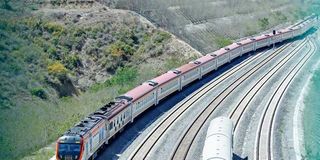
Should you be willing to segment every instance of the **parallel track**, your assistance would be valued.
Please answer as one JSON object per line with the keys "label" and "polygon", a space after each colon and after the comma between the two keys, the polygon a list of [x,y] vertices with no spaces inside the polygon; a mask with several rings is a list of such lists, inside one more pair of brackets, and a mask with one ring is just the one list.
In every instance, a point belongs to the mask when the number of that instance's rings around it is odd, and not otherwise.
{"label": "parallel track", "polygon": [[[218,85],[224,80],[226,79],[234,73],[236,72],[244,66],[249,64],[252,61],[260,57],[256,57],[254,58],[249,60],[242,63],[237,67],[231,70],[217,79],[217,80],[210,83],[198,91],[193,95],[186,101],[180,105],[174,110],[156,126],[136,149],[131,155],[128,159],[145,159],[153,147],[162,136],[167,130],[187,109],[202,98],[207,93]],[[286,46],[280,48],[274,53],[270,55],[266,58],[259,64],[254,67],[259,68],[268,62],[272,59],[279,53],[288,47],[290,45],[286,45]],[[249,71],[246,73],[251,72],[253,71]]]}
{"label": "parallel track", "polygon": [[294,53],[287,57],[276,65],[270,70],[262,77],[258,80],[256,82],[250,89],[248,92],[246,92],[242,98],[236,106],[229,115],[229,117],[234,123],[234,132],[238,127],[238,126],[240,119],[243,115],[243,114],[257,93],[259,93],[259,92],[269,79],[271,79],[273,75],[283,67],[288,61],[283,61],[290,58],[291,58],[298,53],[299,50],[307,43],[305,39],[300,45],[301,46],[296,47],[292,52],[294,52]]}
{"label": "parallel track", "polygon": [[265,108],[262,116],[259,122],[258,130],[256,135],[255,152],[255,159],[259,160],[260,158],[261,160],[268,159],[273,159],[272,155],[271,145],[272,145],[271,141],[272,137],[272,129],[274,125],[275,121],[275,115],[282,99],[286,91],[294,78],[299,72],[304,65],[310,58],[313,55],[315,47],[312,47],[308,52],[294,67],[286,76],[281,82],[280,84],[275,91],[273,95],[269,100],[268,104]]}
{"label": "parallel track", "polygon": [[[195,121],[194,120],[188,129],[182,137],[182,138],[176,147],[174,153],[171,158],[172,159],[186,159],[186,158],[191,147],[194,141],[200,130],[203,126],[207,120],[215,110],[228,95],[232,92],[247,79],[257,72],[261,67],[269,62],[269,59],[262,64],[260,64],[256,66],[244,75],[234,82],[214,99],[198,116]],[[281,60],[277,65],[282,62],[282,63],[290,60],[293,56],[294,55],[287,55],[287,57]]]}

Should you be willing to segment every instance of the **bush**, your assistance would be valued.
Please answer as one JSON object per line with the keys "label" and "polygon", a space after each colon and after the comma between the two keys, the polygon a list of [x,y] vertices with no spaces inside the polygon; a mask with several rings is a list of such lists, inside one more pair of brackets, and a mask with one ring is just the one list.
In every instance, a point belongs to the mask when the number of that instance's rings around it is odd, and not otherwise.
{"label": "bush", "polygon": [[49,54],[49,56],[51,59],[58,60],[60,59],[60,55],[58,53],[56,48],[52,46],[50,47],[49,48],[47,51]]}
{"label": "bush", "polygon": [[52,64],[48,66],[48,70],[49,74],[58,75],[65,75],[67,72],[67,70],[64,65],[57,61],[58,62],[55,62]]}
{"label": "bush", "polygon": [[135,49],[129,45],[121,41],[118,41],[114,43],[109,46],[107,50],[107,53],[110,53],[112,56],[117,57],[132,55],[135,51]]}
{"label": "bush", "polygon": [[80,58],[76,55],[72,54],[73,55],[67,55],[64,60],[64,62],[67,68],[69,69],[73,69],[77,67],[81,66],[81,62]]}
{"label": "bush", "polygon": [[258,22],[259,25],[262,30],[264,30],[268,27],[269,23],[269,19],[267,18],[261,18],[263,19],[259,19]]}
{"label": "bush", "polygon": [[5,0],[1,3],[3,3],[2,6],[3,9],[9,10],[13,10],[13,9],[9,3],[9,0]]}
{"label": "bush", "polygon": [[169,39],[170,37],[171,39],[171,35],[169,33],[165,32],[161,32],[163,31],[159,32],[154,36],[153,40],[154,42],[159,44],[160,43],[164,42],[164,41]]}
{"label": "bush", "polygon": [[31,94],[38,97],[42,99],[47,99],[48,98],[44,88],[40,87],[36,87],[36,88],[31,89]]}
{"label": "bush", "polygon": [[275,19],[276,19],[281,22],[286,21],[287,21],[287,17],[281,12],[280,11],[276,11],[274,14]]}
{"label": "bush", "polygon": [[133,88],[135,84],[135,81],[138,75],[138,71],[137,68],[133,67],[120,67],[122,68],[118,68],[115,74],[112,78],[103,83],[98,84],[98,83],[91,86],[90,91],[96,92],[102,89],[107,87],[118,88],[118,93],[121,94]]}
{"label": "bush", "polygon": [[64,26],[60,24],[53,22],[49,22],[44,25],[44,29],[45,29],[49,32],[56,35],[61,35],[65,30]]}
{"label": "bush", "polygon": [[222,48],[233,43],[232,42],[230,39],[220,36],[215,39],[215,43],[217,44],[219,48]]}
{"label": "bush", "polygon": [[120,67],[122,68],[118,68],[115,75],[110,79],[110,83],[114,85],[126,85],[132,83],[136,78],[138,74],[138,72],[136,68],[132,67]]}

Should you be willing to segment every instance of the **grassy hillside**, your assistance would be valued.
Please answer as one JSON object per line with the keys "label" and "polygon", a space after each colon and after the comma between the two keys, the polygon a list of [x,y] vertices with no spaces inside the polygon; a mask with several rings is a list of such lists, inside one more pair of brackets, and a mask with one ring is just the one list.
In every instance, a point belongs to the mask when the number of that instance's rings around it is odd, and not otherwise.
{"label": "grassy hillside", "polygon": [[209,53],[237,39],[255,34],[270,28],[276,27],[280,24],[293,21],[306,15],[308,10],[306,8],[310,1],[290,0],[255,0],[257,1],[249,0],[160,0],[105,0],[106,4],[116,8],[121,8],[133,10],[148,18],[149,20],[166,29],[178,36],[198,50],[204,53]]}
{"label": "grassy hillside", "polygon": [[[76,4],[70,5],[63,5],[39,2],[1,1],[0,6],[0,92],[0,159],[19,159],[53,142],[64,132],[81,119],[118,95],[151,78],[190,60],[197,55],[195,51],[186,45],[179,42],[169,33],[155,29],[151,24],[147,23],[133,13],[125,11],[109,9],[98,3],[80,5]],[[46,156],[39,159],[46,159]]]}

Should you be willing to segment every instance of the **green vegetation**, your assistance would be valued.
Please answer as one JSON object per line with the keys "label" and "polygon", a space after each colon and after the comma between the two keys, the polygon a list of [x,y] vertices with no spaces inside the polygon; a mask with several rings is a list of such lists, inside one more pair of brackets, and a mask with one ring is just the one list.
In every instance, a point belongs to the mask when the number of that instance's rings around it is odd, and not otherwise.
{"label": "green vegetation", "polygon": [[118,89],[118,94],[120,94],[124,93],[135,86],[138,83],[135,81],[138,75],[138,71],[137,68],[131,67],[122,67],[124,68],[119,68],[116,72],[116,74],[110,79],[103,83],[98,83],[92,86],[90,89],[91,92],[96,92],[102,89],[109,87],[115,87],[115,85]]}
{"label": "green vegetation", "polygon": [[67,70],[64,66],[64,65],[57,61],[58,62],[54,62],[54,63],[49,65],[48,68],[48,73],[50,74],[57,75],[62,74],[66,74]]}
{"label": "green vegetation", "polygon": [[219,36],[215,38],[215,42],[218,46],[220,48],[224,47],[228,45],[232,44],[232,40],[229,39],[222,36]]}
{"label": "green vegetation", "polygon": [[273,17],[279,22],[286,22],[288,20],[287,16],[282,13],[283,12],[277,11],[273,14]]}
{"label": "green vegetation", "polygon": [[258,20],[258,23],[261,29],[263,30],[267,29],[267,28],[269,25],[269,19],[267,18],[262,18]]}
{"label": "green vegetation", "polygon": [[9,0],[4,0],[2,6],[2,8],[8,10],[12,10],[13,9],[9,3]]}
{"label": "green vegetation", "polygon": [[159,44],[166,40],[167,40],[172,37],[171,36],[169,33],[165,32],[159,32],[156,34],[155,35],[153,38],[153,41],[157,44]]}
{"label": "green vegetation", "polygon": [[38,97],[42,99],[47,99],[48,97],[47,98],[47,93],[46,93],[44,88],[40,87],[36,87],[36,88],[31,89],[31,94]]}
{"label": "green vegetation", "polygon": [[[43,147],[53,142],[68,129],[87,115],[111,100],[116,96],[120,95],[147,80],[166,71],[166,65],[161,60],[159,65],[155,65],[151,62],[163,55],[162,60],[178,55],[164,55],[171,35],[165,32],[148,28],[141,24],[139,20],[132,17],[121,17],[122,21],[106,19],[87,25],[76,25],[70,22],[59,21],[52,16],[45,17],[41,14],[29,14],[38,8],[37,3],[14,1],[2,1],[0,5],[0,12],[4,15],[0,17],[0,137],[0,159],[19,159],[34,152]],[[91,85],[77,87],[72,84],[78,80],[80,76],[86,76],[91,80],[95,80],[95,71],[107,71],[107,80],[102,83],[95,82]],[[52,151],[42,151],[29,159],[46,159],[52,156]],[[172,68],[190,60],[186,57],[179,57],[179,63],[171,64]],[[90,68],[97,69],[92,72]],[[39,153],[44,154],[38,157]]]}
{"label": "green vegetation", "polygon": [[31,154],[32,155],[23,158],[22,160],[47,160],[53,157],[54,154],[55,156],[55,146],[50,146],[50,148],[46,148],[42,149],[41,150]]}

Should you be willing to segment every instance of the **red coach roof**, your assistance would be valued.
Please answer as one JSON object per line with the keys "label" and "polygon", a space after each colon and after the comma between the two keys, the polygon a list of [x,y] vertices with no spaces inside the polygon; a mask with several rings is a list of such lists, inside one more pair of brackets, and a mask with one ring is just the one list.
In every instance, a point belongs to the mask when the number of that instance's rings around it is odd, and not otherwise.
{"label": "red coach roof", "polygon": [[131,90],[126,93],[125,92],[125,96],[128,96],[134,99],[132,99],[133,102],[140,98],[146,94],[150,92],[155,88],[146,83],[144,83]]}
{"label": "red coach roof", "polygon": [[293,31],[289,29],[287,28],[285,29],[279,30],[283,33],[281,34],[286,33]]}
{"label": "red coach roof", "polygon": [[177,70],[181,71],[181,74],[185,73],[197,67],[198,65],[193,63],[190,63],[186,64],[176,69]]}
{"label": "red coach roof", "polygon": [[233,43],[229,45],[224,48],[229,48],[231,50],[235,49],[239,47],[240,47],[241,44]]}
{"label": "red coach roof", "polygon": [[218,56],[219,56],[224,54],[228,51],[223,48],[222,48],[212,53]]}
{"label": "red coach roof", "polygon": [[201,57],[196,60],[196,61],[201,62],[201,64],[205,63],[212,60],[213,58],[214,60],[214,57],[208,54],[206,55]]}
{"label": "red coach roof", "polygon": [[177,77],[178,75],[172,72],[173,71],[168,71],[168,72],[161,75],[151,80],[151,81],[156,82],[159,84],[157,85],[161,85]]}
{"label": "red coach roof", "polygon": [[121,102],[116,102],[115,108],[114,106],[109,112],[111,113],[107,116],[108,118],[108,120],[110,120],[115,116],[126,108],[128,107],[128,103],[126,101],[122,100]]}
{"label": "red coach roof", "polygon": [[[270,35],[268,34],[263,34],[265,35],[262,35],[255,37],[256,41],[262,40],[267,38],[271,38],[270,37]],[[268,37],[267,35],[268,35],[269,35]]]}
{"label": "red coach roof", "polygon": [[239,42],[243,45],[248,44],[254,41],[252,40],[248,38],[249,39],[245,39]]}

